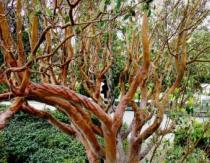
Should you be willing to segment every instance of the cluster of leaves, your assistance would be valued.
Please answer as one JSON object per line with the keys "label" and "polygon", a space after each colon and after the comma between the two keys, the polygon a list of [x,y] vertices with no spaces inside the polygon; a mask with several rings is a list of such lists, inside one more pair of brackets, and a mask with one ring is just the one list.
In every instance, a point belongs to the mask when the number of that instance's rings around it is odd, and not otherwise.
{"label": "cluster of leaves", "polygon": [[185,161],[186,162],[197,162],[204,161],[208,162],[210,157],[209,152],[210,154],[210,131],[208,127],[208,122],[204,123],[201,123],[191,118],[191,120],[188,118],[182,116],[181,118],[180,116],[178,123],[179,123],[179,127],[177,129],[175,133],[175,137],[173,146],[167,153],[166,161],[169,162],[175,162],[179,157],[179,159],[183,157],[186,153],[188,148],[192,148],[194,145],[194,150],[188,156]]}
{"label": "cluster of leaves", "polygon": [[[204,151],[199,149],[200,148],[196,148],[193,153],[188,156],[184,162],[187,163],[191,163],[204,162],[208,162],[208,160]],[[180,146],[177,146],[173,147],[169,152],[168,150],[167,156],[165,160],[167,162],[177,162],[178,159],[182,158],[182,157],[185,152],[185,148],[184,148]]]}
{"label": "cluster of leaves", "polygon": [[5,85],[7,84],[1,84],[0,87],[0,93],[3,92],[4,92],[9,88]]}
{"label": "cluster of leaves", "polygon": [[103,11],[105,10],[109,7],[108,6],[115,12],[118,13],[120,10],[121,5],[126,2],[124,1],[126,0],[102,0],[99,5],[99,9],[101,12],[105,12]]}
{"label": "cluster of leaves", "polygon": [[[31,117],[27,113],[19,112],[10,123],[7,128],[4,129],[0,134],[0,158],[1,158],[0,162],[44,162],[75,162],[73,163],[85,162],[86,158],[84,150],[81,144],[76,140],[70,137],[59,131],[46,121]],[[57,117],[62,119],[63,121],[67,121],[66,117],[60,114],[54,113]]]}
{"label": "cluster of leaves", "polygon": [[2,163],[6,163],[7,162],[8,154],[6,150],[5,149],[6,143],[5,142],[5,138],[2,133],[1,131],[0,134],[0,162]]}
{"label": "cluster of leaves", "polygon": [[[188,144],[186,143],[193,142],[199,141],[197,146],[204,149],[209,149],[210,151],[210,129],[208,128],[209,124],[203,123],[201,123],[195,120],[193,120],[191,124],[185,125],[178,130],[175,134],[175,145],[179,145],[184,146]],[[187,131],[190,134],[186,134]]]}
{"label": "cluster of leaves", "polygon": [[[210,58],[210,49],[209,45],[210,37],[210,32],[204,27],[202,28],[196,32],[195,33],[189,41],[189,43],[188,47],[190,55],[190,59],[195,59],[198,54],[199,56],[199,52],[203,52],[204,53],[197,58],[203,60],[209,60]],[[189,66],[189,70],[192,77],[194,77],[197,81],[198,82],[202,83],[206,83],[210,82],[210,74],[209,70],[210,66],[209,66],[208,62],[204,63],[202,62],[203,63],[198,63],[194,64],[191,66]]]}

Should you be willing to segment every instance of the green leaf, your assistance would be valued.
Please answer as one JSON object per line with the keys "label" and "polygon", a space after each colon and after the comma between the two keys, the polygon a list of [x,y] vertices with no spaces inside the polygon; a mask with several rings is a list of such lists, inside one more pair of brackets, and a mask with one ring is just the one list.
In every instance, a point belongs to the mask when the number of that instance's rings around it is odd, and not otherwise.
{"label": "green leaf", "polygon": [[99,5],[99,9],[102,13],[103,12],[105,8],[105,4],[106,0],[102,0]]}
{"label": "green leaf", "polygon": [[33,55],[30,53],[28,56],[28,58],[29,62],[33,60]]}
{"label": "green leaf", "polygon": [[46,11],[46,15],[49,17],[52,17],[53,15],[53,13],[51,9],[50,8],[46,8],[45,11]]}
{"label": "green leaf", "polygon": [[143,3],[142,8],[143,12],[147,11],[149,9],[149,5],[147,3]]}
{"label": "green leaf", "polygon": [[36,11],[35,16],[40,16],[41,15],[41,11]]}
{"label": "green leaf", "polygon": [[152,16],[151,15],[151,10],[149,8],[148,13],[148,17]]}
{"label": "green leaf", "polygon": [[37,3],[35,7],[35,15],[37,16],[41,15],[41,8],[40,3]]}
{"label": "green leaf", "polygon": [[117,2],[116,9],[120,9],[122,0],[117,0]]}
{"label": "green leaf", "polygon": [[69,15],[65,16],[64,21],[65,19],[65,23],[66,23],[70,21],[70,17],[68,16]]}

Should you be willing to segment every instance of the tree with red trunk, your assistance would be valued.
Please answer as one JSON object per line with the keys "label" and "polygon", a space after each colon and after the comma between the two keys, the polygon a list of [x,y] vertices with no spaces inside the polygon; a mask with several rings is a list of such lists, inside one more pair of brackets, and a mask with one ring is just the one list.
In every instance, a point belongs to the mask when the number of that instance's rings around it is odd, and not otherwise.
{"label": "tree with red trunk", "polygon": [[[188,65],[197,61],[202,55],[197,56],[196,60],[190,60],[188,49],[189,41],[193,33],[207,15],[209,11],[205,8],[207,0],[174,1],[170,0],[162,2],[162,5],[143,1],[129,3],[125,1],[107,1],[57,0],[53,1],[37,0],[28,1],[16,0],[6,2],[0,0],[0,45],[4,60],[0,73],[0,84],[6,84],[9,91],[0,93],[0,101],[8,100],[12,101],[12,105],[6,110],[0,113],[0,128],[4,128],[11,117],[19,111],[24,111],[30,114],[47,120],[66,134],[73,136],[83,144],[89,161],[95,163],[104,160],[108,163],[122,162],[136,163],[143,159],[152,148],[149,144],[147,148],[142,149],[142,144],[151,136],[158,136],[163,135],[171,131],[173,125],[164,129],[160,128],[164,113],[169,107],[169,98],[180,85]],[[56,118],[49,112],[33,108],[27,101],[32,100],[55,106],[58,110],[69,117],[70,123],[65,123]],[[123,128],[123,117],[128,105],[133,109],[134,119],[128,128]],[[115,71],[116,61],[119,57],[124,68],[120,73],[119,78],[113,82],[112,75]],[[101,95],[101,85],[105,77],[108,84],[108,91],[106,100]],[[118,89],[120,93],[119,103],[114,102],[113,89]],[[142,129],[153,116],[155,120],[146,129]],[[140,99],[140,106],[135,101],[135,96],[138,92]],[[171,81],[165,85],[164,80],[171,75]],[[23,34],[27,35],[29,42],[23,42]],[[122,144],[128,140],[128,149],[124,149]],[[100,144],[98,137],[104,139],[104,144]],[[30,47],[30,51],[25,50],[26,45]],[[78,88],[83,89],[83,93],[79,92]],[[93,119],[97,119],[98,123],[94,123]]]}

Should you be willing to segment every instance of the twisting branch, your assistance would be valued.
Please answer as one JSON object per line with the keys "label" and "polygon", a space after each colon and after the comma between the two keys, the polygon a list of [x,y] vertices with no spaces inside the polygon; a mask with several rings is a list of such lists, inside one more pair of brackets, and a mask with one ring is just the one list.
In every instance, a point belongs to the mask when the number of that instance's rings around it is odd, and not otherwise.
{"label": "twisting branch", "polygon": [[13,92],[8,92],[4,93],[1,93],[0,96],[0,102],[7,100],[9,100],[13,98],[14,97],[12,93]]}
{"label": "twisting branch", "polygon": [[59,96],[63,98],[67,99],[75,103],[82,104],[83,106],[94,114],[109,128],[112,122],[112,121],[110,118],[100,106],[86,97],[78,94],[66,87],[62,86],[58,86],[47,84],[41,84],[43,85],[37,84],[30,84],[29,89],[29,94],[34,95],[40,98],[44,97],[47,95],[55,96]]}
{"label": "twisting branch", "polygon": [[0,129],[3,129],[7,123],[9,119],[15,115],[21,108],[22,105],[24,101],[24,98],[20,97],[16,97],[14,100],[14,101],[10,107],[10,108],[0,113]]}
{"label": "twisting branch", "polygon": [[29,105],[30,104],[24,103],[22,107],[23,110],[31,114],[40,118],[48,120],[50,123],[56,127],[61,130],[65,133],[72,136],[76,136],[76,131],[68,124],[66,124],[60,121],[54,117],[49,113],[44,111],[38,110]]}

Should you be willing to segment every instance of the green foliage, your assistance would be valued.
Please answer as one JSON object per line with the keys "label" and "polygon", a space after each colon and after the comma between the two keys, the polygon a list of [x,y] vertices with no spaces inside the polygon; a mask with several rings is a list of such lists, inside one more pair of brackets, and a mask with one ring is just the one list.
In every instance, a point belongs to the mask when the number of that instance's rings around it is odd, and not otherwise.
{"label": "green foliage", "polygon": [[120,10],[120,8],[123,2],[125,2],[125,0],[102,0],[99,5],[99,9],[101,12],[105,12],[103,11],[106,10],[108,6],[111,6],[112,10],[116,13],[118,13]]}
{"label": "green foliage", "polygon": [[78,92],[78,93],[86,96],[89,97],[89,95],[87,91],[85,89],[82,83],[78,83],[76,88],[76,92]]}
{"label": "green foliage", "polygon": [[6,84],[1,84],[0,87],[0,93],[3,92],[4,92],[8,89]]}
{"label": "green foliage", "polygon": [[202,142],[206,142],[207,148],[210,148],[210,129],[208,129],[208,126],[206,130],[206,124],[207,126],[208,124],[198,122],[194,120],[192,123],[186,125],[182,125],[182,127],[177,130],[175,134],[175,142],[174,140],[175,145],[179,145],[183,146],[190,142],[196,142],[198,139],[202,144]]}
{"label": "green foliage", "polygon": [[46,7],[45,9],[47,17],[48,16],[49,17],[53,17],[53,12],[50,8]]}
{"label": "green foliage", "polygon": [[5,105],[0,104],[0,112],[3,111],[8,108],[8,107],[9,106]]}
{"label": "green foliage", "polygon": [[61,121],[65,123],[69,123],[69,119],[68,116],[61,112],[55,111],[56,112],[52,112],[52,115]]}
{"label": "green foliage", "polygon": [[187,104],[187,108],[181,108],[177,109],[173,112],[170,112],[169,117],[175,121],[177,128],[176,126],[175,135],[174,142],[172,147],[168,149],[167,153],[166,162],[175,162],[179,162],[181,158],[185,155],[189,146],[191,147],[193,146],[194,150],[190,153],[185,162],[191,162],[196,163],[201,161],[208,162],[210,157],[210,131],[209,127],[210,125],[208,121],[202,123],[197,120],[190,115],[192,114],[189,114],[187,109],[191,109],[189,108],[194,106],[193,105],[194,101],[190,98]]}
{"label": "green foliage", "polygon": [[182,121],[180,121],[179,126],[181,127],[177,128],[177,129],[175,133],[174,146],[168,151],[166,159],[169,162],[175,162],[179,157],[179,159],[184,155],[186,154],[186,151],[189,145],[195,145],[195,147],[193,151],[187,158],[185,162],[191,162],[196,163],[202,161],[209,161],[208,156],[210,158],[209,152],[210,150],[210,131],[206,123],[202,123],[195,121],[197,120],[192,120],[192,121],[187,118],[181,117]]}
{"label": "green foliage", "polygon": [[[210,131],[206,123],[201,123],[195,120],[191,120],[188,118],[182,116],[177,122],[179,125],[175,132],[175,137],[173,146],[167,151],[167,156],[165,161],[168,162],[175,162],[180,161],[186,153],[189,146],[195,145],[195,147],[193,151],[187,157],[185,161],[186,163],[188,162],[193,163],[202,162],[208,162],[210,157],[209,153],[210,149]],[[206,128],[207,126],[207,130],[205,130]]]}
{"label": "green foliage", "polygon": [[38,1],[34,2],[36,3],[35,6],[35,14],[36,16],[40,16],[42,14],[41,10],[41,6],[39,2]]}
{"label": "green foliage", "polygon": [[142,8],[142,9],[144,12],[149,10],[149,4],[147,3],[143,3]]}
{"label": "green foliage", "polygon": [[7,163],[8,154],[6,150],[5,149],[6,143],[5,142],[5,138],[3,134],[2,135],[2,131],[0,131],[0,162],[3,163]]}
{"label": "green foliage", "polygon": [[[127,152],[129,147],[129,143],[127,137],[123,142],[123,148],[125,152]],[[122,130],[128,130],[128,126],[125,122],[122,127]]]}
{"label": "green foliage", "polygon": [[[119,89],[118,85],[119,81],[119,77],[124,68],[125,64],[125,57],[122,55],[118,55],[114,58],[113,63],[113,64],[111,68],[112,80],[114,81],[112,81],[113,86],[111,86],[115,89],[113,89],[113,93],[116,98],[118,97],[120,92]],[[118,46],[117,44],[116,46]]]}
{"label": "green foliage", "polygon": [[[14,117],[14,118],[9,124],[3,131],[0,135],[0,145],[2,145],[2,148],[0,148],[0,153],[5,155],[1,158],[7,157],[8,161],[16,162],[43,162],[47,163],[58,162],[72,162],[77,163],[84,162],[86,158],[84,150],[81,144],[76,140],[59,131],[50,125],[47,121],[38,119],[33,117],[31,117],[27,114],[21,112]],[[63,121],[66,121],[66,117],[60,114],[54,113],[57,117]],[[5,153],[1,152],[4,151]]]}
{"label": "green foliage", "polygon": [[[200,52],[202,52],[198,59],[202,60],[206,60],[210,59],[210,50],[209,46],[210,38],[210,32],[208,31],[209,30],[204,28],[194,33],[192,37],[189,41],[188,45],[188,49],[190,49],[190,58],[191,60],[195,59],[197,55],[199,55]],[[200,83],[206,83],[210,82],[210,70],[209,72],[210,67],[209,63],[204,63],[196,62],[188,67],[190,68],[188,69],[192,78],[193,76],[195,80]]]}
{"label": "green foliage", "polygon": [[136,13],[134,9],[132,8],[130,8],[128,13],[125,15],[123,19],[126,20],[131,17],[136,15]]}
{"label": "green foliage", "polygon": [[[171,163],[179,162],[181,158],[182,158],[185,153],[185,148],[184,148],[181,146],[175,146],[168,151],[167,156],[165,160],[168,163],[168,162]],[[194,163],[203,162],[207,162],[209,161],[204,151],[199,149],[195,149],[193,153],[188,156],[184,162],[185,163]]]}
{"label": "green foliage", "polygon": [[28,55],[31,50],[30,46],[29,35],[27,31],[23,31],[22,36],[23,34],[22,38],[23,40],[24,50],[26,55]]}

